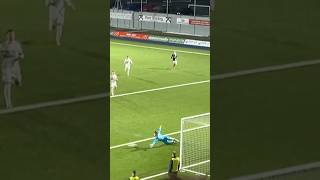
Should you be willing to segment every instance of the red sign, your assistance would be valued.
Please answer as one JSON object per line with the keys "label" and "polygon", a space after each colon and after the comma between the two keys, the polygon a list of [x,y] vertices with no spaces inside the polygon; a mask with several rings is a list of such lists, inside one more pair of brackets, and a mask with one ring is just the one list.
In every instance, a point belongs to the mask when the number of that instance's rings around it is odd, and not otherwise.
{"label": "red sign", "polygon": [[134,33],[123,31],[117,31],[113,32],[113,35],[117,37],[131,38],[134,39],[147,40],[149,39],[149,35],[142,33]]}
{"label": "red sign", "polygon": [[206,26],[210,26],[210,21],[206,20],[199,20],[193,19],[189,19],[189,24],[194,25]]}

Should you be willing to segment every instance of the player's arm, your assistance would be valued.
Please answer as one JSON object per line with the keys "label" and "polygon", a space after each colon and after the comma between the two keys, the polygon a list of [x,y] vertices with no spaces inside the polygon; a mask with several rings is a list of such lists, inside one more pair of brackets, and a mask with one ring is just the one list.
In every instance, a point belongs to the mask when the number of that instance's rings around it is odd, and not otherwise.
{"label": "player's arm", "polygon": [[24,53],[20,44],[19,42],[17,45],[17,47],[19,58],[20,59],[24,59]]}
{"label": "player's arm", "polygon": [[158,141],[157,137],[156,136],[150,145],[150,148],[154,148],[153,147]]}
{"label": "player's arm", "polygon": [[162,125],[160,125],[160,127],[158,129],[158,133],[162,134],[161,133],[162,129]]}
{"label": "player's arm", "polygon": [[75,6],[72,2],[71,0],[65,0],[65,1],[69,7],[70,7],[74,10],[75,10]]}

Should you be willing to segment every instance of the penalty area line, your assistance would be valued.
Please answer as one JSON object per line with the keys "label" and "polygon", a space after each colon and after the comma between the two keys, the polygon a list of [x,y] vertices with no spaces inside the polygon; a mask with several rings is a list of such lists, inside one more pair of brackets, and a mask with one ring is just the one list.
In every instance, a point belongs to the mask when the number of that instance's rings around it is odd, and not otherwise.
{"label": "penalty area line", "polygon": [[[50,101],[42,103],[30,104],[32,105],[18,106],[10,109],[6,109],[0,110],[0,115],[5,114],[9,114],[19,112],[28,111],[42,108],[46,108],[51,107],[64,105],[77,103],[90,101],[95,100],[97,100],[109,97],[109,93],[100,93],[102,94],[98,94],[92,95],[79,97],[66,99],[58,100],[54,101]],[[158,88],[133,92],[120,94],[113,96],[110,97],[111,99],[121,97],[132,95],[141,94],[149,92],[161,91],[162,90],[171,89],[181,87],[194,85],[206,83],[210,83],[210,79],[205,81],[201,81],[195,82],[176,85],[169,86]]]}
{"label": "penalty area line", "polygon": [[[302,61],[298,62],[285,64],[280,65],[268,66],[260,68],[256,68],[247,70],[243,70],[211,76],[211,80],[220,80],[233,78],[263,73],[272,72],[291,69],[298,68],[320,64],[320,58],[315,60]],[[6,109],[0,110],[0,115],[33,110],[42,108],[58,106],[75,103],[83,102],[88,101],[97,100],[109,97],[109,93],[102,93],[98,94],[73,98],[66,99],[46,102],[27,105],[15,107],[10,109]],[[184,84],[165,87],[147,90],[135,92],[116,95],[110,98],[113,98],[143,93],[156,91],[173,88],[210,82],[210,79],[205,81],[196,82]]]}
{"label": "penalty area line", "polygon": [[206,81],[201,81],[189,83],[182,84],[178,85],[168,86],[165,87],[152,89],[139,91],[128,93],[120,94],[112,96],[109,98],[114,98],[126,96],[138,94],[149,92],[151,92],[163,90],[175,88],[180,87],[189,86],[199,84],[208,83],[211,81],[209,80],[204,80]]}
{"label": "penalty area line", "polygon": [[[208,163],[210,163],[210,160],[208,160],[194,164],[184,167],[181,168],[180,171],[184,171],[193,173],[194,174],[205,176],[211,176],[209,175],[195,171],[186,169],[189,168],[197,166]],[[168,174],[168,172],[165,172],[161,173],[150,176],[140,179],[142,180],[146,180],[151,179],[155,177],[164,176],[162,175]]]}

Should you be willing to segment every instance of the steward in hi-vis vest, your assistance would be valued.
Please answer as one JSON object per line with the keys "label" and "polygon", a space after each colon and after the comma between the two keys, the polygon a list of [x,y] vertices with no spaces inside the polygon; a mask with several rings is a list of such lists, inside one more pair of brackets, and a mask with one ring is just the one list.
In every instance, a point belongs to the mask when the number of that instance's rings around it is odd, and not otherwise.
{"label": "steward in hi-vis vest", "polygon": [[172,156],[172,157],[169,163],[169,167],[168,172],[170,176],[176,176],[179,170],[180,166],[180,161],[179,156],[178,158],[175,151],[173,151]]}
{"label": "steward in hi-vis vest", "polygon": [[132,176],[128,178],[130,179],[128,180],[140,180],[140,178],[136,175],[136,171],[135,170],[132,172]]}

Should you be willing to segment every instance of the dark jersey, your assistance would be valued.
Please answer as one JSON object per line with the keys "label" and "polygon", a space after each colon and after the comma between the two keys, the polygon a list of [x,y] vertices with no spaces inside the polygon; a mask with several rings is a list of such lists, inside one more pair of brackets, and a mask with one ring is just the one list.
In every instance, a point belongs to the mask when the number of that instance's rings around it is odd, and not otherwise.
{"label": "dark jersey", "polygon": [[171,57],[172,60],[175,61],[176,61],[177,57],[177,55],[173,53]]}

